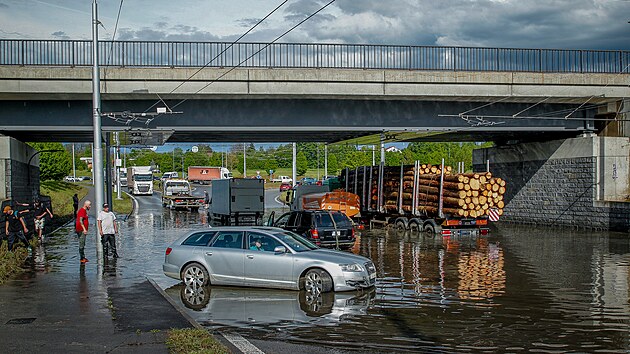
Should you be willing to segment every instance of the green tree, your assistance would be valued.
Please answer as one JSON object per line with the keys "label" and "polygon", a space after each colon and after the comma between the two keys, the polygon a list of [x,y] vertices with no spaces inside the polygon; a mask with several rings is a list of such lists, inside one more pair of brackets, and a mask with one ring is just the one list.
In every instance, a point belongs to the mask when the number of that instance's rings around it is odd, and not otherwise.
{"label": "green tree", "polygon": [[53,150],[62,150],[58,152],[42,152],[38,154],[40,173],[40,180],[61,180],[64,176],[69,175],[72,169],[72,158],[71,153],[67,151],[61,143],[30,143],[28,144],[38,151]]}
{"label": "green tree", "polygon": [[337,175],[339,171],[339,166],[337,156],[336,154],[330,154],[328,160],[328,170],[326,174],[329,175]]}
{"label": "green tree", "polygon": [[308,162],[306,156],[303,151],[301,151],[297,153],[296,160],[296,171],[297,175],[303,175],[307,172],[308,168]]}

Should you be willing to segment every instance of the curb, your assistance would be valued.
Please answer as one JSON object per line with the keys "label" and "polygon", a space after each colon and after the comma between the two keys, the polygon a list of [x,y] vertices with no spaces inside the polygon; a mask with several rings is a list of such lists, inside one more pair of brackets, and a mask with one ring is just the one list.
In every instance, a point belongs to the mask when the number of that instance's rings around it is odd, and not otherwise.
{"label": "curb", "polygon": [[167,295],[164,290],[159,287],[155,281],[148,277],[145,277],[161,295],[187,320],[194,328],[199,329],[205,330],[206,329],[197,322],[189,315],[182,310],[180,308],[174,301],[174,300]]}

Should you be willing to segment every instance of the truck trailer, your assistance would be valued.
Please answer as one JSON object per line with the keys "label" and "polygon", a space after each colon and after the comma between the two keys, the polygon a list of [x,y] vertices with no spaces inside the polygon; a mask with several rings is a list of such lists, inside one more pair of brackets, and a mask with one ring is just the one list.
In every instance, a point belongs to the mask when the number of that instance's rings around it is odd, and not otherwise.
{"label": "truck trailer", "polygon": [[191,185],[188,181],[180,179],[167,179],[162,183],[163,187],[162,194],[162,206],[172,209],[189,209],[192,211],[196,211],[204,205],[204,198],[192,195]]}
{"label": "truck trailer", "polygon": [[447,174],[445,166],[427,166],[415,161],[415,165],[387,166],[381,165],[359,167],[355,169],[344,169],[340,179],[346,191],[357,194],[360,200],[361,210],[360,221],[371,227],[375,224],[394,225],[397,229],[434,234],[441,234],[445,236],[461,234],[487,234],[489,230],[488,226],[490,219],[496,220],[502,213],[505,182],[499,178],[493,178],[490,172],[467,174]]}
{"label": "truck trailer", "polygon": [[257,179],[231,178],[229,179],[218,179],[213,181],[212,186],[212,191],[211,206],[208,213],[213,224],[225,226],[252,225],[262,225],[262,219],[264,212],[264,180]]}
{"label": "truck trailer", "polygon": [[151,166],[134,166],[132,167],[128,167],[127,172],[127,182],[128,188],[130,193],[134,195],[153,195],[153,176]]}
{"label": "truck trailer", "polygon": [[232,178],[232,174],[227,168],[221,167],[194,166],[189,166],[188,169],[188,181],[191,183],[205,184],[209,183],[214,180],[219,179],[225,179]]}

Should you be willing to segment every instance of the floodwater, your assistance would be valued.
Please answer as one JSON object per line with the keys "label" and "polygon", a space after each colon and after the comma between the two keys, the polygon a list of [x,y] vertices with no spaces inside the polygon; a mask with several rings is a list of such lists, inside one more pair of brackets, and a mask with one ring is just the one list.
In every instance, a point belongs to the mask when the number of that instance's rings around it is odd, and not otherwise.
{"label": "floodwater", "polygon": [[[173,212],[145,197],[141,213],[123,222],[119,239],[121,258],[114,264],[88,266],[86,271],[107,279],[109,286],[127,286],[151,277],[197,321],[211,329],[238,328],[238,332],[246,338],[279,340],[372,351],[488,352],[523,351],[552,352],[628,352],[630,348],[630,238],[628,234],[579,231],[566,231],[502,225],[486,236],[434,237],[397,233],[393,230],[362,231],[352,252],[371,258],[377,267],[377,281],[374,290],[324,294],[316,298],[303,292],[225,287],[187,288],[161,273],[165,246],[190,229],[206,227],[203,213]],[[45,251],[37,251],[35,271],[77,271],[78,255],[67,256],[77,243],[63,228],[47,242]],[[94,252],[93,242],[88,242],[88,255]]]}

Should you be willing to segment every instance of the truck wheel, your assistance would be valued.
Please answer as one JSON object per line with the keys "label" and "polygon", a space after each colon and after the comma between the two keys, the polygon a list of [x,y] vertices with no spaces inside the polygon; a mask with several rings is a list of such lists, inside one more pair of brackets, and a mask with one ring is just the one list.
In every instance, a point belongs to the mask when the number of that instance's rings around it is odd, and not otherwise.
{"label": "truck wheel", "polygon": [[422,229],[421,223],[418,219],[414,218],[410,220],[409,219],[408,226],[410,233],[414,233],[415,234],[419,233]]}
{"label": "truck wheel", "polygon": [[428,236],[435,236],[440,230],[437,224],[433,220],[429,220],[424,223],[424,228],[423,226],[424,231],[427,235]]}
{"label": "truck wheel", "polygon": [[394,224],[396,229],[396,231],[401,232],[405,232],[403,231],[407,230],[407,222],[406,218],[397,218]]}

